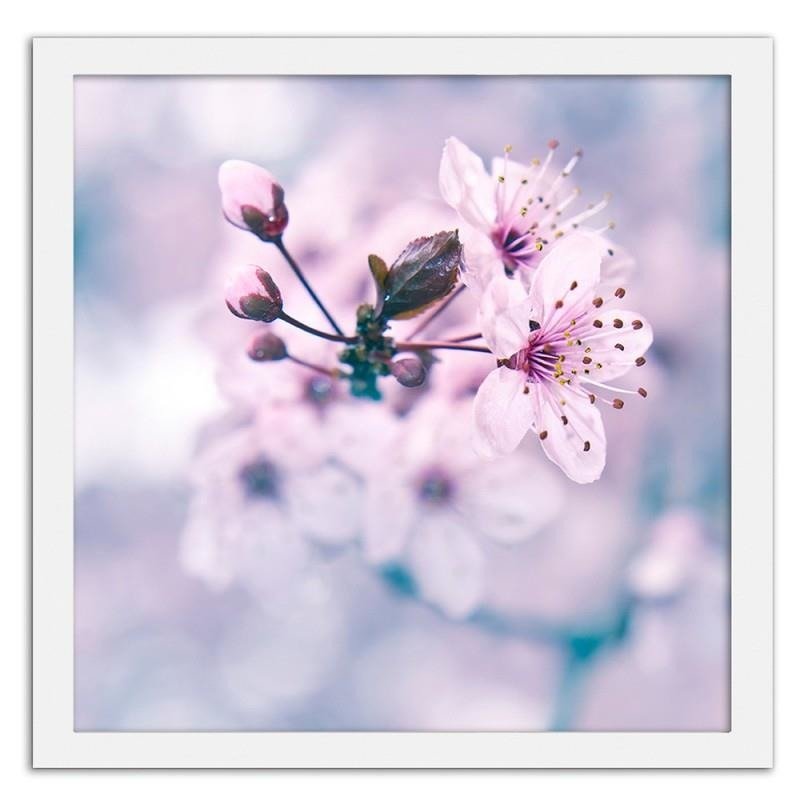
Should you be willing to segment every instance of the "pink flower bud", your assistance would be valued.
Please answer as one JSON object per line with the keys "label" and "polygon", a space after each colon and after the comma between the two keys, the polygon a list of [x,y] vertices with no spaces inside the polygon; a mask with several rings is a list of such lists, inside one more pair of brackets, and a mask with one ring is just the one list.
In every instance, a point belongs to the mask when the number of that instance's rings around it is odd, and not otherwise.
{"label": "pink flower bud", "polygon": [[402,386],[409,388],[414,388],[423,384],[426,378],[426,368],[422,362],[418,357],[411,355],[404,355],[401,357],[397,358],[391,362],[390,367],[391,373]]}
{"label": "pink flower bud", "polygon": [[254,336],[249,345],[247,352],[249,357],[255,361],[277,361],[286,358],[287,354],[287,349],[283,340],[275,334],[270,331],[265,331]]}
{"label": "pink flower bud", "polygon": [[263,322],[273,322],[282,312],[282,298],[279,289],[267,272],[255,265],[244,265],[232,273],[227,282],[225,292],[226,303],[230,311],[238,317]]}
{"label": "pink flower bud", "polygon": [[289,217],[284,201],[284,190],[272,175],[266,169],[248,162],[236,160],[230,160],[223,163],[219,170],[218,181],[222,196],[223,212],[227,220],[237,227],[250,231],[263,240],[268,241],[280,236],[287,226]]}

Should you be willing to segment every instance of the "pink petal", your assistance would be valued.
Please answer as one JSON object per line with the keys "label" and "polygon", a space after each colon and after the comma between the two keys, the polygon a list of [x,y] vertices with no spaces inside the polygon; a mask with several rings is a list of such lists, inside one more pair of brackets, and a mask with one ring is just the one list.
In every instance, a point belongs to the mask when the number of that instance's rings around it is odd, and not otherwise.
{"label": "pink petal", "polygon": [[545,385],[537,385],[532,393],[536,395],[537,409],[536,429],[540,436],[540,440],[547,457],[561,468],[568,477],[578,483],[588,483],[598,479],[604,469],[606,458],[606,439],[602,419],[596,406],[592,404],[586,396],[566,388],[555,391]]}
{"label": "pink petal", "polygon": [[464,246],[464,263],[461,273],[461,280],[472,290],[479,293],[483,292],[489,284],[495,277],[503,275],[503,264],[496,248],[490,239],[483,233],[468,225],[460,235]]}
{"label": "pink petal", "polygon": [[404,476],[390,472],[377,480],[369,481],[364,505],[363,535],[364,556],[369,563],[383,563],[397,558],[405,549],[409,535],[414,526],[417,503],[408,488],[404,484]]}
{"label": "pink petal", "polygon": [[533,392],[525,393],[526,377],[523,371],[500,367],[491,372],[484,380],[475,396],[473,408],[474,434],[474,445],[477,452],[481,455],[489,458],[510,453],[517,447],[527,431],[531,428],[534,418]]}
{"label": "pink petal", "polygon": [[[592,374],[591,378],[604,382],[623,375],[636,365],[637,359],[643,356],[653,342],[653,332],[651,326],[639,313],[627,310],[609,308],[601,313],[593,315],[593,319],[599,319],[603,324],[598,333],[585,337],[587,346],[591,346],[591,353],[594,363],[601,363],[603,367]],[[616,327],[621,321],[622,327]]]}
{"label": "pink petal", "polygon": [[492,180],[486,172],[482,160],[457,138],[451,137],[446,140],[440,164],[439,179],[440,190],[445,202],[458,212],[467,223],[488,232],[496,216]]}
{"label": "pink petal", "polygon": [[[507,544],[519,542],[529,538],[555,519],[563,504],[563,479],[532,450],[521,448],[509,456],[488,462],[481,462],[460,479],[458,496],[455,501],[459,510],[475,529],[490,539]],[[535,501],[529,493],[517,490],[521,476],[535,491]]]}
{"label": "pink petal", "polygon": [[272,174],[262,167],[245,161],[230,160],[221,164],[218,175],[218,182],[222,197],[222,205],[225,216],[232,224],[245,229],[249,229],[242,216],[242,206],[248,206],[258,210],[265,216],[270,216],[275,211],[275,187],[281,187]]}
{"label": "pink petal", "polygon": [[464,522],[451,513],[429,514],[421,525],[410,545],[410,561],[422,597],[442,609],[448,616],[458,619],[463,619],[476,609],[482,599],[484,588],[484,557],[472,534],[464,528]]}
{"label": "pink petal", "polygon": [[525,292],[519,282],[501,275],[491,280],[482,295],[479,308],[479,324],[486,343],[496,356],[503,358],[509,358],[527,345],[529,334],[530,304]]}
{"label": "pink petal", "polygon": [[[599,236],[580,232],[576,232],[566,237],[554,246],[540,264],[534,276],[531,288],[531,296],[535,314],[539,312],[545,317],[550,313],[557,303],[564,303],[565,309],[561,315],[568,315],[567,307],[584,307],[594,298],[600,278],[600,266],[604,251],[603,241]],[[578,284],[572,289],[573,284]]]}
{"label": "pink petal", "polygon": [[610,295],[618,288],[627,285],[636,266],[635,261],[632,256],[626,249],[603,236],[599,236],[603,249],[603,256],[600,268],[600,283],[597,290],[599,295],[604,297]]}

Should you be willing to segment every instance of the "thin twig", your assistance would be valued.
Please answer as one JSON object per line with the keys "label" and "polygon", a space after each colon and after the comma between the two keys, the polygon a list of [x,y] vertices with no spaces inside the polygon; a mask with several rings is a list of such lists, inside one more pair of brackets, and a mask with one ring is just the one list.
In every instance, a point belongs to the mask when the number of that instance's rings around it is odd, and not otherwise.
{"label": "thin twig", "polygon": [[290,316],[284,310],[279,314],[278,318],[297,328],[315,336],[331,341],[349,344],[353,344],[359,341],[358,337],[331,334],[312,327]]}
{"label": "thin twig", "polygon": [[465,351],[485,353],[493,353],[488,347],[473,345],[467,345],[449,341],[432,341],[414,342],[404,341],[396,343],[396,348],[401,351],[410,351],[438,349],[460,350]]}
{"label": "thin twig", "polygon": [[482,338],[482,333],[475,333],[456,337],[451,337],[446,341],[457,343],[472,341]]}
{"label": "thin twig", "polygon": [[418,335],[432,322],[449,307],[449,306],[462,292],[467,287],[462,283],[427,317],[421,321],[409,336],[409,341]]}
{"label": "thin twig", "polygon": [[326,318],[336,333],[343,337],[343,331],[336,322],[315,292],[305,277],[297,263],[288,251],[280,236],[270,241],[272,241],[294,272],[312,299]]}
{"label": "thin twig", "polygon": [[337,369],[324,367],[304,360],[293,355],[287,353],[287,358],[297,364],[332,378],[336,378],[340,377],[340,373]]}

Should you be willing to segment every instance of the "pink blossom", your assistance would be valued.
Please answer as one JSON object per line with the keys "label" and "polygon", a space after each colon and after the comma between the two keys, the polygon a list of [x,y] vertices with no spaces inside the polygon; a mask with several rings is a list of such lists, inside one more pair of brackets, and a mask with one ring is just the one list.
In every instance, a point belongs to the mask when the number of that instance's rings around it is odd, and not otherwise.
{"label": "pink blossom", "polygon": [[265,406],[247,423],[212,437],[199,451],[191,477],[194,490],[181,542],[181,562],[185,569],[220,591],[239,580],[265,601],[272,602],[290,595],[299,577],[319,560],[319,549],[343,548],[358,536],[362,498],[362,483],[335,455],[336,441],[329,435],[332,431],[309,404]]}
{"label": "pink blossom", "polygon": [[[558,141],[550,140],[545,160],[534,159],[528,167],[509,159],[510,146],[506,148],[504,158],[493,158],[491,174],[487,172],[480,158],[456,137],[446,139],[440,166],[439,183],[442,196],[472,230],[463,233],[468,265],[462,277],[467,285],[482,288],[494,277],[504,271],[510,276],[518,273],[526,285],[535,269],[558,240],[569,236],[587,220],[606,208],[610,195],[576,213],[566,213],[580,194],[579,188],[570,185],[569,177],[582,156],[582,151],[577,151],[560,171],[554,171],[552,164]],[[601,266],[604,281],[619,282],[634,264],[629,256],[603,238],[604,252]],[[600,234],[605,228],[593,232]]]}
{"label": "pink blossom", "polygon": [[638,313],[612,307],[626,294],[621,286],[609,298],[598,294],[603,244],[595,235],[575,234],[551,250],[541,263],[527,295],[520,283],[501,277],[493,279],[483,295],[479,315],[485,340],[501,363],[481,384],[474,402],[475,443],[478,451],[489,457],[512,452],[530,429],[536,431],[547,456],[573,480],[581,484],[596,480],[605,468],[606,444],[604,426],[596,404],[599,400],[619,409],[625,404],[618,396],[608,400],[601,392],[647,396],[645,390],[620,389],[607,383],[646,363],[643,355],[652,342],[652,329]]}
{"label": "pink blossom", "polygon": [[282,234],[288,223],[288,211],[284,203],[284,190],[274,177],[266,169],[246,161],[228,160],[221,165],[218,175],[218,181],[222,196],[223,212],[227,220],[237,227],[251,231],[264,240],[274,239]]}
{"label": "pink blossom", "polygon": [[628,568],[628,583],[631,590],[639,597],[646,599],[662,599],[675,596],[689,585],[708,564],[711,555],[709,546],[706,542],[701,517],[691,509],[677,507],[671,509],[652,524],[648,543],[637,555]]}
{"label": "pink blossom", "polygon": [[278,287],[266,271],[255,265],[243,265],[232,272],[225,284],[225,297],[228,308],[236,317],[263,322],[272,322],[277,318],[282,310],[282,297]]}
{"label": "pink blossom", "polygon": [[[390,422],[378,406],[340,416],[332,422],[341,437],[339,451],[365,482],[362,537],[365,560],[374,564],[404,562],[411,570],[422,597],[452,618],[464,619],[483,603],[486,589],[486,544],[512,545],[530,538],[557,516],[564,495],[558,481],[523,450],[487,464],[469,445],[469,401],[430,396],[420,400],[404,418]],[[536,489],[522,493],[507,490],[521,479]]]}

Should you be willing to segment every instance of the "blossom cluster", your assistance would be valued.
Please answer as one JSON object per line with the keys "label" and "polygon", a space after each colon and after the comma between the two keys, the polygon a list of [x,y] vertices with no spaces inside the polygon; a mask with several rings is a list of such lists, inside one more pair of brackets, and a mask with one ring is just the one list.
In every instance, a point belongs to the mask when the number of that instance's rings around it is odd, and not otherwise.
{"label": "blossom cluster", "polygon": [[[643,365],[654,334],[643,315],[626,307],[626,281],[634,261],[608,236],[613,224],[593,227],[592,219],[608,205],[609,197],[573,213],[580,192],[570,181],[581,151],[556,168],[558,142],[550,140],[546,156],[524,165],[511,160],[509,146],[487,171],[481,159],[457,138],[445,141],[439,172],[440,196],[459,219],[449,231],[408,230],[408,243],[393,260],[373,253],[339,253],[330,245],[330,267],[312,278],[284,241],[290,218],[284,187],[267,169],[242,161],[225,161],[218,174],[225,219],[278,251],[294,281],[288,284],[258,264],[236,265],[225,287],[225,302],[249,339],[223,365],[220,382],[234,409],[225,431],[202,450],[183,548],[183,565],[219,588],[241,580],[267,601],[292,588],[298,576],[346,548],[357,548],[367,562],[385,570],[401,565],[423,599],[455,618],[470,616],[485,599],[487,549],[511,546],[532,536],[563,513],[564,483],[534,445],[571,480],[581,485],[599,480],[606,464],[607,439],[600,407],[622,410],[628,400],[648,397],[645,387],[620,381]],[[336,265],[362,263],[360,281]]]}

